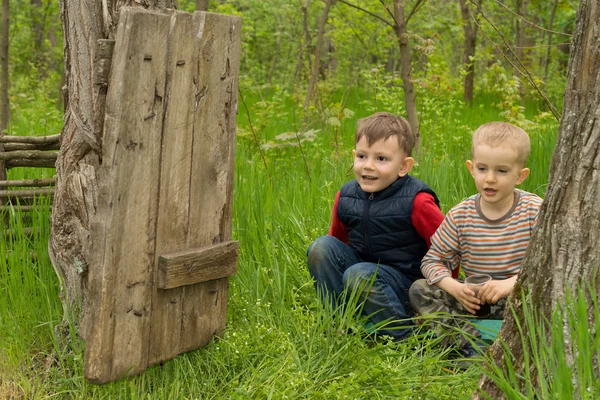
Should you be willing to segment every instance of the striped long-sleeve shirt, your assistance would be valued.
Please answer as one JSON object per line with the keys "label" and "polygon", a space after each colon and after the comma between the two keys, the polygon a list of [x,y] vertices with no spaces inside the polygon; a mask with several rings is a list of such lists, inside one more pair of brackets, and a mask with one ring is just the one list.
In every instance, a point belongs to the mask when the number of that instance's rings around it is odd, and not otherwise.
{"label": "striped long-sleeve shirt", "polygon": [[433,284],[445,277],[451,277],[451,271],[461,265],[467,276],[482,273],[491,275],[493,279],[506,279],[518,274],[533,229],[537,221],[537,217],[542,201],[537,195],[516,189],[515,194],[515,201],[513,206],[505,216],[493,221],[486,218],[480,210],[478,194],[470,197],[450,210],[431,240],[431,247],[423,259],[421,269],[429,284]]}

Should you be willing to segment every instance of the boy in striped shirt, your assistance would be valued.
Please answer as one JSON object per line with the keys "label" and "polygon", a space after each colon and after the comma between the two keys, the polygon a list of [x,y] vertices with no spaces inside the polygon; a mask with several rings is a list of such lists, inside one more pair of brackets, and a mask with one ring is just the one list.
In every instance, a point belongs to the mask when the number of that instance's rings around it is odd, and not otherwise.
{"label": "boy in striped shirt", "polygon": [[[416,281],[410,288],[409,295],[412,307],[420,315],[442,312],[452,314],[452,318],[439,318],[430,323],[438,336],[443,335],[443,326],[454,326],[476,337],[481,337],[480,332],[467,320],[466,315],[476,313],[485,303],[492,304],[489,319],[503,319],[504,307],[507,297],[513,290],[527,246],[536,222],[542,199],[536,195],[514,188],[526,179],[530,171],[525,166],[530,150],[530,140],[525,131],[511,124],[503,122],[491,122],[483,125],[476,130],[472,139],[471,158],[466,164],[474,180],[478,193],[468,198],[450,210],[431,240],[431,247],[422,260],[421,269],[425,279]],[[452,278],[452,271],[461,266],[467,277],[476,274],[488,274],[493,278],[481,288],[477,294],[462,282]],[[457,342],[459,351],[465,358],[477,357],[478,352],[464,337]]]}

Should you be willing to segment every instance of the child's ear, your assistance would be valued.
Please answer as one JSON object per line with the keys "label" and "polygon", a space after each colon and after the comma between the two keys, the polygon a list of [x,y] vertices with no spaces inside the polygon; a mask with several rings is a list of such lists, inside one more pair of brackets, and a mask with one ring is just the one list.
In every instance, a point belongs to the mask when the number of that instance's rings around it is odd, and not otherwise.
{"label": "child's ear", "polygon": [[415,162],[413,158],[411,157],[406,157],[403,162],[401,169],[398,174],[399,177],[402,177],[409,173],[413,167]]}
{"label": "child's ear", "polygon": [[354,159],[356,156],[356,151],[354,148],[352,151],[352,158]]}
{"label": "child's ear", "polygon": [[474,166],[472,161],[470,160],[466,160],[466,165],[468,169],[472,176],[474,175]]}
{"label": "child's ear", "polygon": [[520,170],[519,176],[516,182],[517,185],[522,183],[529,175],[530,173],[530,169],[528,168],[524,168]]}

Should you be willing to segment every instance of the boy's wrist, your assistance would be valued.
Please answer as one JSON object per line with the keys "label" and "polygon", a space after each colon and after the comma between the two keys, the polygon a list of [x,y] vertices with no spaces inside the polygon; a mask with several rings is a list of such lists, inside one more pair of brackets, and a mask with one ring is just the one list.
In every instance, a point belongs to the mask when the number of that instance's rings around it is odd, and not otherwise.
{"label": "boy's wrist", "polygon": [[434,283],[437,287],[445,291],[455,297],[455,292],[457,288],[460,288],[460,283],[454,279],[450,276],[447,276]]}

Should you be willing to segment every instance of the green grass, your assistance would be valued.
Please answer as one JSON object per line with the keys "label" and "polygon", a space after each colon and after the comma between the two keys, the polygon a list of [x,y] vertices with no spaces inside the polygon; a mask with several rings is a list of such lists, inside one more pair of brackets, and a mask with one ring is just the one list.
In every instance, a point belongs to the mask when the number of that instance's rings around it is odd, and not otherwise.
{"label": "green grass", "polygon": [[[32,238],[23,235],[19,215],[9,215],[11,227],[22,232],[13,239],[3,237],[0,249],[0,395],[34,399],[51,398],[97,399],[272,398],[342,399],[367,398],[447,399],[466,398],[476,387],[482,368],[477,365],[464,372],[452,372],[447,354],[419,335],[400,345],[363,339],[361,322],[352,319],[353,309],[348,309],[341,315],[320,305],[305,265],[306,249],[312,240],[327,232],[334,195],[344,182],[351,179],[351,155],[354,121],[367,113],[360,111],[352,119],[344,120],[337,134],[340,146],[338,153],[332,146],[337,130],[316,122],[309,127],[320,130],[316,141],[303,143],[304,158],[299,148],[290,146],[264,151],[271,179],[249,132],[245,111],[240,103],[239,123],[241,127],[236,150],[233,237],[240,242],[239,273],[231,279],[227,328],[223,337],[204,348],[185,354],[132,378],[101,386],[89,384],[83,377],[83,344],[70,326],[61,328],[73,339],[68,342],[56,339],[55,326],[62,320],[62,306],[59,299],[59,285],[46,252],[49,230],[49,214],[41,209],[33,215],[33,223],[41,227],[39,235]],[[469,134],[480,124],[491,119],[499,120],[498,112],[486,103],[471,109],[460,107],[449,109],[449,117],[423,118],[423,150],[414,174],[425,180],[440,196],[443,212],[475,191],[464,162],[469,152]],[[531,130],[532,152],[529,163],[532,173],[522,188],[543,195],[547,181],[548,167],[556,138],[556,123]],[[284,132],[298,130],[299,116],[294,116],[285,102],[253,107],[251,114],[262,142]],[[28,256],[32,250],[38,254],[35,261]],[[349,109],[360,109],[359,104],[348,104]]]}
{"label": "green grass", "polygon": [[[525,355],[523,365],[524,376],[515,373],[510,352],[504,343],[505,364],[500,365],[492,360],[488,360],[489,370],[488,374],[496,384],[511,399],[597,399],[600,395],[600,381],[597,370],[594,370],[594,361],[600,354],[600,314],[598,306],[597,288],[587,283],[577,289],[575,294],[568,291],[564,304],[555,310],[550,318],[536,314],[529,298],[522,298],[524,319],[519,326],[519,335]],[[565,340],[572,344],[573,350],[572,354],[565,350]],[[591,314],[586,298],[592,300]]]}

